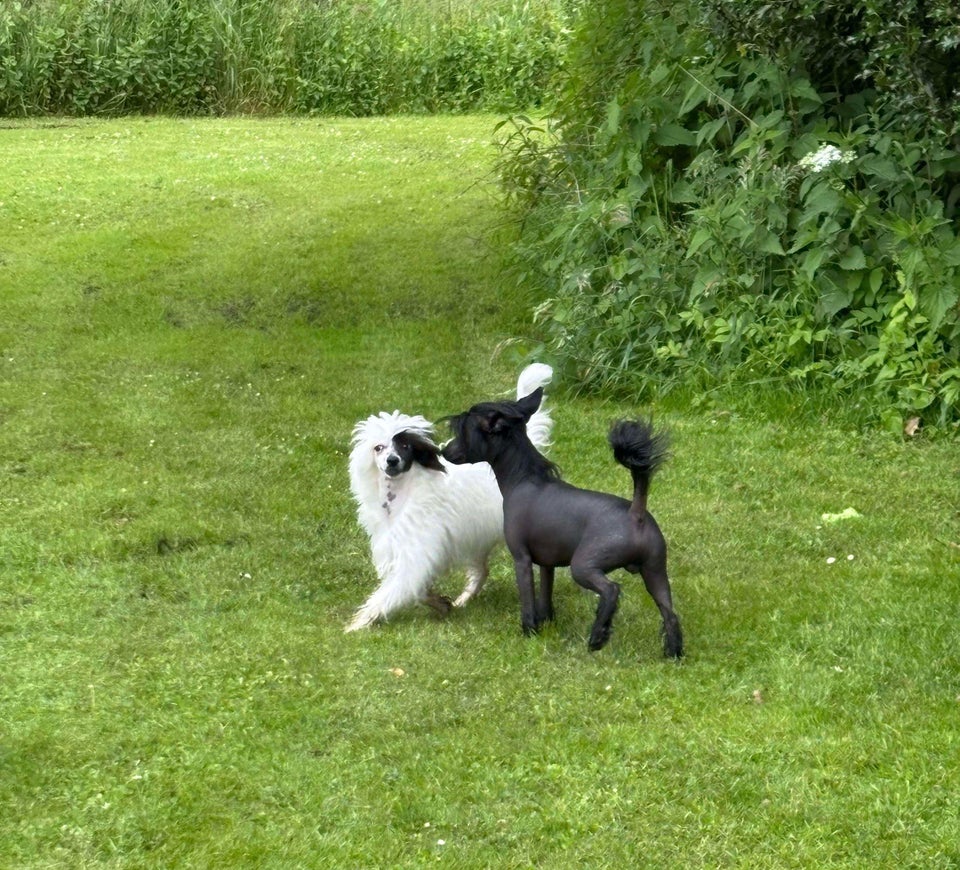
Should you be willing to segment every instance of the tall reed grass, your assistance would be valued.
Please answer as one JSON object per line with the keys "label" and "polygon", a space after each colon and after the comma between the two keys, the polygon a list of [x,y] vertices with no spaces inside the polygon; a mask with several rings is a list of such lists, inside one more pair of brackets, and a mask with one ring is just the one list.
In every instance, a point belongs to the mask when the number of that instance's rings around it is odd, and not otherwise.
{"label": "tall reed grass", "polygon": [[569,22],[578,0],[231,0],[0,0],[0,114],[13,117],[45,114],[112,115],[133,113],[220,114],[241,112],[367,115],[406,112],[513,110],[539,105],[560,64]]}

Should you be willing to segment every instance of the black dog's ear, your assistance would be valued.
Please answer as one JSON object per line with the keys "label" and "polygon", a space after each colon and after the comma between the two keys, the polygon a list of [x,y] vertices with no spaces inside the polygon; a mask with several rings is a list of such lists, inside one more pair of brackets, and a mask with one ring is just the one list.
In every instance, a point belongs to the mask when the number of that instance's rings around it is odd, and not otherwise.
{"label": "black dog's ear", "polygon": [[523,416],[524,422],[527,422],[539,408],[543,397],[543,388],[539,387],[527,396],[517,401],[516,404]]}
{"label": "black dog's ear", "polygon": [[479,428],[486,433],[495,434],[500,433],[509,428],[510,420],[521,419],[519,415],[515,416],[506,414],[501,410],[497,409],[493,409],[480,416],[480,421]]}
{"label": "black dog's ear", "polygon": [[406,431],[404,438],[411,448],[414,461],[431,470],[446,473],[446,469],[440,462],[441,449],[431,441],[423,436]]}
{"label": "black dog's ear", "polygon": [[502,415],[497,411],[493,410],[479,417],[479,427],[481,431],[488,433],[498,431],[497,427],[502,423]]}

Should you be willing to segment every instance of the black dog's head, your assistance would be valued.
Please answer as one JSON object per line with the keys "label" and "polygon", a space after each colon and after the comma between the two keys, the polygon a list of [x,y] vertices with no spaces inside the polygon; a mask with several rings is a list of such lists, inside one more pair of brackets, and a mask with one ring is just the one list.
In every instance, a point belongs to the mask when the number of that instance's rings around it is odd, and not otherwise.
{"label": "black dog's head", "polygon": [[411,431],[402,431],[393,436],[389,444],[379,444],[375,446],[376,462],[383,473],[390,477],[396,477],[408,471],[415,462],[428,469],[445,473],[446,470],[440,461],[440,448],[422,434]]}
{"label": "black dog's head", "polygon": [[442,456],[453,464],[484,462],[492,463],[504,445],[528,440],[526,434],[526,424],[539,407],[543,396],[542,387],[518,401],[480,403],[463,413],[446,419],[455,437],[442,449]]}

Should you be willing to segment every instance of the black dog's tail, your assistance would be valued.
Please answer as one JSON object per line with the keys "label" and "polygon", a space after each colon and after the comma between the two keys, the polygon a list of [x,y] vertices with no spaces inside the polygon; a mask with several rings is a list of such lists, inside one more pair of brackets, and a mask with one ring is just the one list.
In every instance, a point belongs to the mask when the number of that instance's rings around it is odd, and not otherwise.
{"label": "black dog's tail", "polygon": [[618,421],[612,426],[608,438],[616,460],[630,471],[634,484],[633,501],[630,510],[631,515],[642,521],[646,514],[647,493],[652,476],[659,467],[668,457],[669,438],[665,432],[654,432],[651,423],[644,421],[627,421]]}

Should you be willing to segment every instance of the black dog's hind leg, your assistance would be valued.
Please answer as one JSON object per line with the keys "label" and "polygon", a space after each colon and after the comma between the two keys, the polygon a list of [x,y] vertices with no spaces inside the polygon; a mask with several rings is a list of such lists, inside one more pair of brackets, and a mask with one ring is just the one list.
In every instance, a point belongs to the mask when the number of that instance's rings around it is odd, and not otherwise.
{"label": "black dog's hind leg", "polygon": [[528,636],[536,633],[538,626],[534,589],[533,568],[532,561],[529,554],[514,555],[516,581],[521,609],[521,626],[524,634]]}
{"label": "black dog's hind leg", "polygon": [[659,608],[662,619],[662,628],[664,655],[673,658],[680,658],[683,654],[683,641],[681,628],[679,620],[673,609],[671,591],[664,560],[659,560],[654,564],[643,565],[640,572],[649,593]]}
{"label": "black dog's hind leg", "polygon": [[619,585],[609,580],[603,572],[596,568],[574,562],[570,567],[573,578],[579,585],[597,593],[600,598],[588,644],[589,649],[595,651],[601,649],[609,640],[612,630],[612,621],[617,609],[620,589]]}
{"label": "black dog's hind leg", "polygon": [[554,617],[554,612],[552,600],[554,577],[554,567],[540,566],[540,584],[535,607],[535,618],[538,626],[547,621],[552,621]]}

